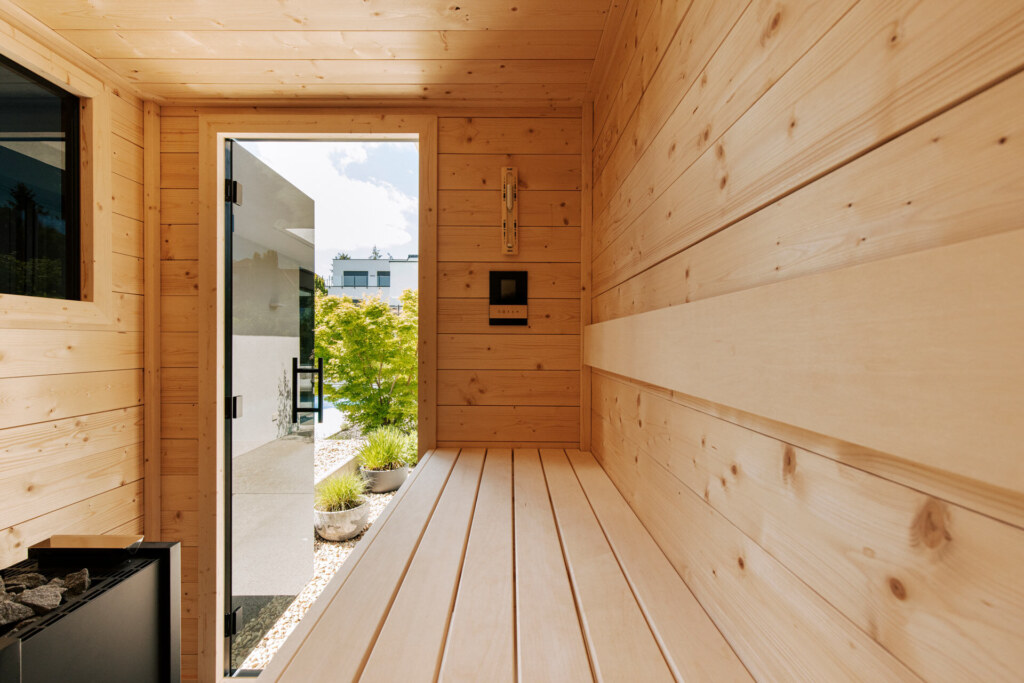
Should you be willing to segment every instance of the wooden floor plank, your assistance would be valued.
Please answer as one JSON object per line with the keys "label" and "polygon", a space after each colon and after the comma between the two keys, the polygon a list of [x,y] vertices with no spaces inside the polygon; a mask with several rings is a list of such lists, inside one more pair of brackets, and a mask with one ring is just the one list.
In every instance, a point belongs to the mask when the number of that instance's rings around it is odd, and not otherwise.
{"label": "wooden floor plank", "polygon": [[449,629],[439,680],[445,683],[483,680],[489,683],[510,683],[515,680],[515,628],[512,490],[512,452],[508,449],[488,449],[454,609]]}
{"label": "wooden floor plank", "polygon": [[463,449],[447,482],[364,669],[360,680],[374,681],[433,682],[437,674],[457,588],[484,460],[484,451],[480,449]]}
{"label": "wooden floor plank", "polygon": [[514,455],[514,491],[518,676],[520,681],[593,681],[592,674],[552,512],[538,450],[517,448]]}
{"label": "wooden floor plank", "polygon": [[[277,680],[290,663],[293,657],[326,610],[333,602],[333,597],[345,582],[404,497],[420,474],[426,470],[425,464],[433,457],[434,451],[429,451],[421,457],[417,466],[404,484],[396,493],[385,509],[365,534],[325,588],[319,599],[315,601],[298,626],[286,640],[262,675],[269,680]],[[165,452],[162,462],[166,467],[168,460]]]}
{"label": "wooden floor plank", "polygon": [[[356,678],[382,625],[414,552],[457,457],[457,449],[438,449],[421,467],[416,480],[407,486],[406,494],[393,511],[369,547],[325,608],[276,680],[303,682],[318,680],[347,681]],[[275,680],[275,673],[268,669],[268,679]]]}
{"label": "wooden floor plank", "polygon": [[680,680],[737,681],[752,681],[744,666],[665,556],[591,454],[569,450],[567,454],[578,479],[635,595],[676,678]]}
{"label": "wooden floor plank", "polygon": [[563,450],[543,449],[541,457],[551,500],[577,602],[578,609],[595,675],[599,681],[673,681],[673,676],[632,592]]}

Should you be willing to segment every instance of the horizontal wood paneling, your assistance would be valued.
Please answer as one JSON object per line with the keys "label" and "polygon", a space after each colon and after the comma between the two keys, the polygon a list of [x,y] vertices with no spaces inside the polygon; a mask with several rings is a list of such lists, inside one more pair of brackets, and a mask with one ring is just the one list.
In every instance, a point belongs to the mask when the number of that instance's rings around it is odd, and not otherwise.
{"label": "horizontal wood paneling", "polygon": [[[501,225],[501,194],[500,190],[443,190],[438,192],[438,226],[464,226]],[[518,207],[519,225],[524,227],[537,226],[578,226],[580,222],[579,192],[559,190],[530,190],[520,189],[518,193]]]}
{"label": "horizontal wood paneling", "polygon": [[580,305],[577,299],[532,299],[528,305],[528,316],[527,325],[519,326],[491,326],[489,322],[489,300],[480,298],[447,298],[438,300],[438,332],[445,333],[508,334],[512,335],[529,334],[564,334],[577,335],[580,328]]}
{"label": "horizontal wood paneling", "polygon": [[585,330],[585,362],[596,367],[592,389],[592,442],[595,455],[755,679],[1010,679],[1021,666],[1017,623],[1024,621],[1024,600],[1011,588],[1024,515],[1024,475],[1014,454],[1022,436],[1012,415],[1024,409],[1020,355],[1009,341],[1024,331],[1024,309],[1007,293],[1021,288],[1024,173],[1015,112],[1022,95],[1022,9],[994,1],[973,6],[866,0],[851,2],[652,3],[628,1],[615,42],[604,44],[595,96],[593,231],[593,323]]}
{"label": "horizontal wood paneling", "polygon": [[503,255],[500,224],[492,222],[478,226],[441,226],[438,230],[438,256],[441,261],[470,261],[479,260],[500,261],[505,263],[528,262],[580,262],[580,231],[578,227],[520,227],[518,231],[518,255]]}
{"label": "horizontal wood paneling", "polygon": [[444,406],[438,405],[438,428],[455,441],[487,442],[515,442],[524,443],[542,441],[570,442],[579,437],[579,411],[577,407],[489,406]]}
{"label": "horizontal wood paneling", "polygon": [[198,226],[190,224],[184,225],[161,225],[161,260],[198,260]]}
{"label": "horizontal wood paneling", "polygon": [[282,30],[249,31],[227,30],[194,30],[188,31],[79,29],[63,31],[64,35],[100,59],[158,58],[168,56],[184,59],[200,59],[214,57],[225,59],[316,59],[347,60],[368,58],[409,60],[440,59],[457,60],[478,58],[523,59],[592,59],[597,45],[601,30],[577,31],[565,32],[542,30],[443,31],[431,32],[410,31]]}
{"label": "horizontal wood paneling", "polygon": [[112,214],[112,241],[113,251],[117,253],[137,257],[143,257],[143,225],[141,221],[114,214]]}
{"label": "horizontal wood paneling", "polygon": [[560,371],[512,370],[441,370],[438,374],[438,405],[493,405],[516,406],[574,406],[579,404],[579,372],[575,370]]}
{"label": "horizontal wood paneling", "polygon": [[[1016,582],[1016,552],[1024,552],[1024,530],[852,468],[674,402],[651,391],[598,375],[594,384],[595,407],[609,421],[618,437],[658,463],[786,565],[795,569],[808,584],[883,645],[929,679],[968,678],[980,671],[985,679],[1006,679],[1020,666],[1019,633],[1012,625],[1020,620],[1024,598],[1009,586]],[[812,556],[802,552],[808,542],[818,549]],[[901,600],[894,590],[914,598]],[[977,581],[963,582],[965,576],[977,577]]]}
{"label": "horizontal wood paneling", "polygon": [[198,377],[196,368],[188,367],[166,367],[162,369],[161,394],[163,403],[198,403]]}
{"label": "horizontal wood paneling", "polygon": [[196,329],[198,317],[197,319],[198,296],[161,296],[161,330],[168,332],[185,332]]}
{"label": "horizontal wood paneling", "polygon": [[1021,143],[1024,126],[1014,107],[1024,96],[1024,76],[1017,75],[800,190],[595,298],[593,319],[600,321],[719,295],[777,281],[1023,227],[1020,216],[1024,214],[1024,148]]}
{"label": "horizontal wood paneling", "polygon": [[165,296],[198,296],[198,262],[190,260],[169,260],[161,262],[161,294]]}
{"label": "horizontal wood paneling", "polygon": [[162,367],[194,368],[198,367],[198,332],[166,332],[161,334],[161,355]]}
{"label": "horizontal wood paneling", "polygon": [[442,118],[438,120],[439,154],[566,154],[579,155],[581,151],[581,125],[579,119],[552,118],[548,119],[528,118]]}
{"label": "horizontal wood paneling", "polygon": [[96,261],[84,274],[103,315],[88,323],[57,301],[43,299],[20,315],[7,301],[2,308],[8,324],[0,335],[0,567],[25,559],[28,546],[60,533],[96,534],[140,527],[142,509],[142,379],[143,307],[141,258],[143,254],[142,115],[140,100],[96,76],[95,64],[84,69],[68,60],[66,47],[51,47],[30,37],[41,35],[22,26],[18,14],[5,8],[0,23],[0,41],[4,55],[49,79],[90,97],[90,109],[100,128],[97,135],[84,126],[83,187],[93,190],[95,210],[83,199],[83,215],[93,219],[83,228],[83,243],[111,251],[84,255]]}
{"label": "horizontal wood paneling", "polygon": [[51,375],[44,380],[34,376],[0,379],[0,428],[22,425],[112,410],[142,404],[142,370],[119,370],[115,371]]}
{"label": "horizontal wood paneling", "polygon": [[4,529],[0,533],[0,560],[5,566],[25,557],[27,547],[56,534],[85,534],[106,533],[142,515],[142,480],[123,485],[87,499],[55,509],[47,513]]}
{"label": "horizontal wood paneling", "polygon": [[489,271],[494,270],[525,270],[528,274],[528,291],[530,299],[541,298],[579,298],[580,284],[580,269],[577,263],[526,263],[518,262],[513,266],[503,262],[480,263],[452,262],[438,262],[438,295],[442,298],[484,298],[489,296]]}
{"label": "horizontal wood paneling", "polygon": [[328,60],[290,60],[258,59],[236,60],[212,59],[194,60],[172,59],[111,59],[104,62],[145,88],[146,84],[287,84],[341,84],[348,85],[371,84],[473,84],[477,83],[530,84],[549,82],[555,79],[562,83],[585,83],[591,65],[588,60],[517,60],[513,62],[498,59],[442,60],[396,60],[392,59]]}
{"label": "horizontal wood paneling", "polygon": [[170,188],[161,190],[161,219],[164,224],[182,224],[195,225],[199,223],[198,200],[198,189],[194,188],[189,189]]}
{"label": "horizontal wood paneling", "polygon": [[[460,445],[563,444],[579,440],[569,432],[580,424],[578,413],[572,420],[554,419],[533,407],[556,406],[567,415],[579,405],[580,372],[580,276],[582,156],[581,120],[572,118],[443,118],[439,119],[438,198],[438,405],[450,407],[438,424],[438,441]],[[493,270],[525,270],[528,274],[528,326],[489,326],[489,272]],[[514,256],[503,255],[500,242],[500,172],[504,166],[516,166],[519,174],[519,253]]]}
{"label": "horizontal wood paneling", "polygon": [[580,190],[581,172],[580,156],[561,154],[438,154],[438,190],[501,190],[501,169],[509,166],[516,167],[518,175],[518,187],[523,190]]}
{"label": "horizontal wood paneling", "polygon": [[5,330],[3,334],[3,353],[0,359],[0,377],[23,377],[139,368],[142,364],[142,332],[96,331],[67,331],[57,335],[48,330]]}
{"label": "horizontal wood paneling", "polygon": [[[859,3],[711,147],[690,165],[670,172],[671,182],[663,186],[626,187],[622,213],[611,210],[595,223],[595,234],[608,246],[594,257],[595,291],[601,292],[811,180],[848,161],[881,142],[912,127],[944,106],[975,93],[979,88],[1013,72],[1024,59],[1024,41],[1020,40],[1020,8],[993,0],[991,6],[933,5],[883,7],[873,3]],[[841,65],[839,72],[822,69],[821,64]],[[880,88],[878,73],[893,74]],[[835,107],[835,101],[848,101],[849,106]],[[950,60],[963,68],[949,69]],[[894,20],[901,30],[892,31]]]}
{"label": "horizontal wood paneling", "polygon": [[578,370],[580,359],[580,348],[578,335],[571,335],[438,334],[438,369],[500,369],[523,370]]}
{"label": "horizontal wood paneling", "polygon": [[924,465],[1024,493],[1024,470],[1013,454],[1024,435],[1020,421],[1014,419],[1021,407],[1024,370],[1019,347],[1011,341],[1024,329],[1024,309],[1017,294],[1024,286],[1024,231],[1016,231],[754,289],[593,325],[587,330],[587,364],[884,452]]}

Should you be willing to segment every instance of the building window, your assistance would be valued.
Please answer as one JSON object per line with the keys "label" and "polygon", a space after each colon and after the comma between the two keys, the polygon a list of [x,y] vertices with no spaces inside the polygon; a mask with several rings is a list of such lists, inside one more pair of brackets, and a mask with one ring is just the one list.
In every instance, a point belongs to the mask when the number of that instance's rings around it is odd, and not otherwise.
{"label": "building window", "polygon": [[377,283],[378,287],[390,287],[390,271],[377,271]]}
{"label": "building window", "polygon": [[66,299],[80,299],[79,120],[79,99],[5,58],[0,56],[0,293]]}
{"label": "building window", "polygon": [[368,271],[343,271],[343,286],[348,287],[368,287]]}

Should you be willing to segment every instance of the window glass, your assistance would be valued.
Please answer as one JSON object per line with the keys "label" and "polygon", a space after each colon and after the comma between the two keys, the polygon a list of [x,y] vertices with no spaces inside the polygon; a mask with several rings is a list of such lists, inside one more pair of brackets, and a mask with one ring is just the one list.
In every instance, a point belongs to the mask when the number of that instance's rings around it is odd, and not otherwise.
{"label": "window glass", "polygon": [[78,98],[0,56],[0,293],[69,299],[80,299],[79,186]]}
{"label": "window glass", "polygon": [[390,271],[377,271],[377,285],[380,287],[390,287]]}
{"label": "window glass", "polygon": [[368,271],[343,271],[343,285],[346,287],[364,287],[368,286]]}

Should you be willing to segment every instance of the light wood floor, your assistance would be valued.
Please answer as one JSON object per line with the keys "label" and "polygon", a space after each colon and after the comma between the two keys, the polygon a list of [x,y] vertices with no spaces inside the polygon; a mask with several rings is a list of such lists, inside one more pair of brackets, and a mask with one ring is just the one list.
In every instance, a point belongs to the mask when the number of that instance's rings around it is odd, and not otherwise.
{"label": "light wood floor", "polygon": [[285,681],[593,681],[751,680],[745,668],[592,456],[575,450],[438,449],[425,457],[262,677]]}

